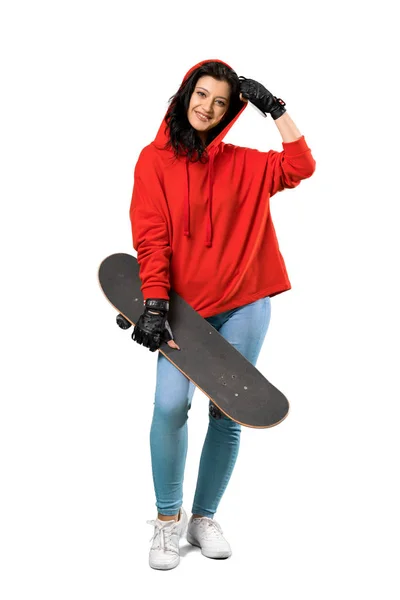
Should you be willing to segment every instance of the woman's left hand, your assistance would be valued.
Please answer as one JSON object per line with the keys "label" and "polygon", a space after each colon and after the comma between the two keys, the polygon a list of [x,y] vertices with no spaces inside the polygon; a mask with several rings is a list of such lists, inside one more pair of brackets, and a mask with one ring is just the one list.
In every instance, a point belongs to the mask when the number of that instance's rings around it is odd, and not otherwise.
{"label": "woman's left hand", "polygon": [[260,83],[252,79],[249,79],[242,76],[239,77],[240,83],[240,100],[245,101],[249,101],[253,104],[260,110],[266,114],[269,113],[274,120],[283,115],[287,110],[283,107],[287,104],[281,99],[276,97],[270,92]]}

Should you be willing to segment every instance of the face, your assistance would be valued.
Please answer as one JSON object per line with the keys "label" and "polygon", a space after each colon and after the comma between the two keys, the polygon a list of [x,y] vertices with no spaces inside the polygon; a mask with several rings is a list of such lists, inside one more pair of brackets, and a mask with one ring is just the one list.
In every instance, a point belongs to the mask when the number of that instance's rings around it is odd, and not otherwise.
{"label": "face", "polygon": [[[210,76],[201,76],[198,80],[190,100],[187,116],[190,123],[197,132],[204,144],[206,144],[207,134],[209,130],[218,125],[228,110],[230,95],[230,85],[225,81],[219,81]],[[206,118],[202,117],[204,114]]]}

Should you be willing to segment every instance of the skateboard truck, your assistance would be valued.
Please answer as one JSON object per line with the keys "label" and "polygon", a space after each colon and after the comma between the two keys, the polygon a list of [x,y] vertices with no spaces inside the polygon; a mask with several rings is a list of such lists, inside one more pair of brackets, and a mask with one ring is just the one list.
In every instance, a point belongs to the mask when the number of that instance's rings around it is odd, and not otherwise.
{"label": "skateboard truck", "polygon": [[116,321],[118,325],[120,328],[125,330],[130,328],[131,327],[131,323],[121,314],[118,314],[116,318]]}

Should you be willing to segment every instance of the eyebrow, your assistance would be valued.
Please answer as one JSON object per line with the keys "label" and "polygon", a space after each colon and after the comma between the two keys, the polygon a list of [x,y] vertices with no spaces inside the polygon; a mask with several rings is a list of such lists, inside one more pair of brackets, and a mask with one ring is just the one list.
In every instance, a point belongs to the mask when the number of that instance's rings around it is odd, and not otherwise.
{"label": "eyebrow", "polygon": [[[205,88],[198,86],[197,87],[198,89],[202,89],[206,91],[208,93],[210,92]],[[224,98],[222,99],[226,100],[228,99],[222,96],[218,96],[218,98]]]}

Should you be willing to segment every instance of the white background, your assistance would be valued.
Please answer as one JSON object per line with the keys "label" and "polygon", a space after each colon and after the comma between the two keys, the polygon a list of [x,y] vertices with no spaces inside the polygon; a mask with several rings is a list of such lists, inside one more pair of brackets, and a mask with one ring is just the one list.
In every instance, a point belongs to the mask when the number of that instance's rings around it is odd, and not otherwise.
{"label": "white background", "polygon": [[[399,600],[398,438],[399,406],[399,319],[398,168],[399,155],[397,34],[392,3],[245,2],[234,6],[224,2],[4,2],[0,15],[1,90],[1,339],[2,343],[0,549],[2,599],[173,598],[266,597],[274,600],[380,598]],[[169,573],[154,571],[147,565],[152,529],[145,521],[156,516],[150,464],[149,433],[154,397],[156,356],[137,344],[115,325],[115,312],[97,285],[97,268],[104,257],[115,252],[133,253],[129,216],[134,166],[141,149],[153,140],[169,101],[190,66],[209,57],[225,60],[241,75],[258,80],[287,103],[286,108],[308,142],[318,166],[311,178],[271,199],[271,211],[293,289],[272,299],[271,325],[257,367],[290,398],[291,413],[280,426],[263,430],[243,428],[239,460],[216,516],[234,552],[227,561],[209,560],[183,542],[180,566]],[[224,141],[261,149],[282,149],[280,134],[271,118],[264,119],[249,106]],[[189,420],[189,449],[184,487],[184,507],[190,513],[201,449],[207,425],[207,399],[196,390]]]}

